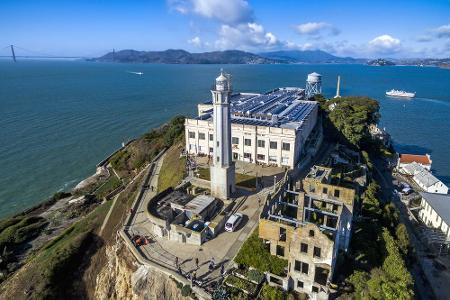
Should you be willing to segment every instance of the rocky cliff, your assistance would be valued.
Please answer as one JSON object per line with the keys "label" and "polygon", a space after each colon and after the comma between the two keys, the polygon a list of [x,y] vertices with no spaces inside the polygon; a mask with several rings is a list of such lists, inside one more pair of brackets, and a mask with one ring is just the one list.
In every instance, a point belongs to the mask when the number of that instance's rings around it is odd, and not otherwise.
{"label": "rocky cliff", "polygon": [[97,275],[94,293],[94,299],[139,299],[178,300],[191,299],[181,295],[181,291],[173,280],[166,275],[142,265],[137,264],[131,254],[119,238],[115,244],[106,246],[106,262],[104,266]]}

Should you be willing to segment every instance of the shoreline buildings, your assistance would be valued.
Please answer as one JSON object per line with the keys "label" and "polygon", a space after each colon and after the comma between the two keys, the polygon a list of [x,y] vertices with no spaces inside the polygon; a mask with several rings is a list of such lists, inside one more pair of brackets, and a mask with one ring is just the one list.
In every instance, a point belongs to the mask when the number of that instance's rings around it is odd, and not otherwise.
{"label": "shoreline buildings", "polygon": [[[310,134],[316,125],[318,116],[318,102],[305,100],[305,89],[294,87],[276,88],[264,94],[252,93],[243,93],[229,94],[229,109],[231,117],[231,134],[232,160],[269,165],[283,166],[294,168],[300,161],[305,152],[304,146]],[[216,129],[213,119],[213,110],[215,113],[215,105],[211,100],[198,105],[198,117],[185,120],[186,140],[186,151],[192,155],[206,155],[213,156],[216,140],[215,133]]]}

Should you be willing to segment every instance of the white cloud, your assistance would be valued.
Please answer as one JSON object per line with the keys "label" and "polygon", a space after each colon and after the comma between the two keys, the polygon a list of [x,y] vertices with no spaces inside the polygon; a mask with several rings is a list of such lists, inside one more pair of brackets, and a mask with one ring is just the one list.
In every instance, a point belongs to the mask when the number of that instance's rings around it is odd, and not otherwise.
{"label": "white cloud", "polygon": [[385,34],[375,38],[368,43],[369,47],[369,50],[376,53],[385,54],[395,53],[401,50],[401,41],[398,39],[386,34]]}
{"label": "white cloud", "polygon": [[450,36],[450,24],[448,24],[439,27],[433,30],[438,38],[449,38]]}
{"label": "white cloud", "polygon": [[216,20],[226,24],[234,25],[253,21],[253,11],[247,1],[243,0],[167,0],[169,7],[174,10],[183,14],[192,13],[208,18]]}
{"label": "white cloud", "polygon": [[278,38],[272,33],[266,31],[262,25],[255,23],[248,23],[244,24],[241,24],[234,26],[223,24],[219,31],[219,38],[215,44],[217,49],[250,49],[254,48],[261,49],[269,49],[280,45]]}
{"label": "white cloud", "polygon": [[196,36],[197,37],[193,37],[193,38],[188,40],[187,42],[192,45],[196,47],[202,47],[202,42],[200,37]]}
{"label": "white cloud", "polygon": [[301,24],[295,26],[296,31],[301,35],[318,36],[326,32],[331,35],[337,35],[340,33],[339,29],[328,23],[324,22],[310,22]]}

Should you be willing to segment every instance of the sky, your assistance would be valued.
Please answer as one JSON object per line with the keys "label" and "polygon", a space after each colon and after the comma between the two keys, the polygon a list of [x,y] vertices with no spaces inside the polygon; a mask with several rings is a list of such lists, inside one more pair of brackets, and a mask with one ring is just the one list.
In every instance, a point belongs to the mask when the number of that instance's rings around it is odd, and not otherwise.
{"label": "sky", "polygon": [[388,58],[439,57],[450,57],[450,0],[389,0],[366,1],[328,0],[281,0],[275,1],[261,0],[103,0],[0,0],[0,55],[7,54],[6,46],[14,44],[18,55],[37,54],[98,57],[112,50],[130,49],[145,50],[184,49],[193,52],[198,52],[234,49],[256,52],[283,50],[323,50],[339,56],[348,56],[368,58],[384,57]]}

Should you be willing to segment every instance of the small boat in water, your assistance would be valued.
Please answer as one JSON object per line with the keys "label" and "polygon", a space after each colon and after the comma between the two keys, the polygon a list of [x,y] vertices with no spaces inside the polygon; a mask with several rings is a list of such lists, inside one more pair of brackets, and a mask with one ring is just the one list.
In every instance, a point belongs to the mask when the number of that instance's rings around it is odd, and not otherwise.
{"label": "small boat in water", "polygon": [[392,89],[392,90],[386,92],[386,95],[392,97],[412,98],[414,98],[416,93],[408,92],[405,91]]}

